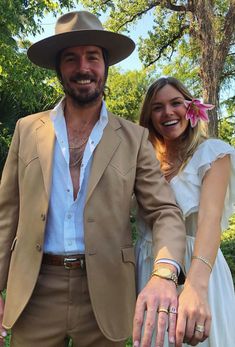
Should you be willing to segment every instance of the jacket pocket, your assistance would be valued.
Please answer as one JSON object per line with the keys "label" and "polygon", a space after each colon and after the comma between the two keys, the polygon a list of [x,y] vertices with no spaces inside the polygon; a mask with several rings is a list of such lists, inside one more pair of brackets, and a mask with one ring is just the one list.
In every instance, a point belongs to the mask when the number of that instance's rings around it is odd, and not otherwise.
{"label": "jacket pocket", "polygon": [[122,258],[123,262],[130,262],[134,264],[135,266],[135,256],[134,249],[133,247],[129,247],[127,248],[123,248],[122,251]]}

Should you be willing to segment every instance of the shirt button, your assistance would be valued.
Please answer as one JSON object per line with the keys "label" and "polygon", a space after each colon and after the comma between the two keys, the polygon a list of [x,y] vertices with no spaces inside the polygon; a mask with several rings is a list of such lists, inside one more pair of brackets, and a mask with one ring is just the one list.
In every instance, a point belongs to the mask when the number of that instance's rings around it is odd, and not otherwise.
{"label": "shirt button", "polygon": [[71,219],[72,215],[71,217],[71,214],[68,214],[67,217],[69,219]]}
{"label": "shirt button", "polygon": [[68,245],[71,246],[72,245],[72,241],[68,241]]}
{"label": "shirt button", "polygon": [[70,189],[67,189],[67,192],[70,192]]}
{"label": "shirt button", "polygon": [[94,143],[94,141],[91,141],[92,146]]}

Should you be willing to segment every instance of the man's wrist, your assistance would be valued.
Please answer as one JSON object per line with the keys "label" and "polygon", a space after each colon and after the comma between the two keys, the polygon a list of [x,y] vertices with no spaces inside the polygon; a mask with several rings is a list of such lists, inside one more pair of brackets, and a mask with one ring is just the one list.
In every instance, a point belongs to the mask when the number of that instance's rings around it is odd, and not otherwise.
{"label": "man's wrist", "polygon": [[167,264],[169,266],[165,266],[167,265],[165,264],[162,264],[155,267],[152,273],[152,277],[155,276],[168,280],[173,281],[175,284],[177,288],[178,285],[178,277],[176,268],[172,265],[171,264]]}
{"label": "man's wrist", "polygon": [[160,267],[158,266],[168,267],[177,273],[177,275],[179,275],[181,270],[180,266],[176,261],[168,259],[162,258],[158,259],[157,258],[154,262],[154,269]]}

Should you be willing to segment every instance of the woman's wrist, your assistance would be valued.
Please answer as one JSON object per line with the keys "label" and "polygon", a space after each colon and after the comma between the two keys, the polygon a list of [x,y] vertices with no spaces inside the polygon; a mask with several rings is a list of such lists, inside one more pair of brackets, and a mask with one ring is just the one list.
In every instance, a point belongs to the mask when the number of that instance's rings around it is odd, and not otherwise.
{"label": "woman's wrist", "polygon": [[200,271],[200,269],[196,268],[190,268],[190,270],[186,278],[185,285],[185,286],[188,285],[192,287],[196,288],[203,291],[207,291],[208,289],[209,281],[210,277],[210,273],[209,271],[205,271],[204,269]]}

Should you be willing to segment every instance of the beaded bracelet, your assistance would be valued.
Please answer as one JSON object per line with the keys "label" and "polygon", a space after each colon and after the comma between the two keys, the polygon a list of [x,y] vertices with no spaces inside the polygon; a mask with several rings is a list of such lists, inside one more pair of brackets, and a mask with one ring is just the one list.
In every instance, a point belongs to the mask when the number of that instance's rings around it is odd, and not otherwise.
{"label": "beaded bracelet", "polygon": [[212,265],[211,264],[205,257],[201,256],[192,256],[192,259],[196,259],[200,260],[207,265],[210,269],[211,272],[212,270]]}

